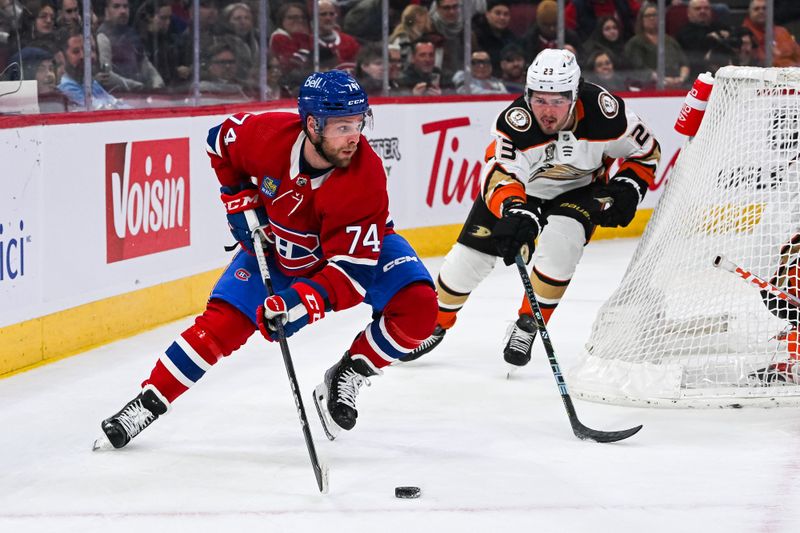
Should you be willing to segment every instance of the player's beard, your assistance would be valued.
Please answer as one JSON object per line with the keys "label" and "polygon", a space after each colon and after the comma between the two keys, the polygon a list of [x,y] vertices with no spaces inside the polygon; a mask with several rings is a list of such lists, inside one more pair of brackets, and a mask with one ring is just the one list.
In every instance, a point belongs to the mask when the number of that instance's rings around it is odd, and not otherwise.
{"label": "player's beard", "polygon": [[[337,149],[331,147],[327,140],[323,137],[320,141],[314,143],[314,147],[319,154],[335,167],[340,168],[345,168],[349,165],[357,149],[357,143],[352,143]],[[342,151],[350,151],[350,155],[342,155]]]}

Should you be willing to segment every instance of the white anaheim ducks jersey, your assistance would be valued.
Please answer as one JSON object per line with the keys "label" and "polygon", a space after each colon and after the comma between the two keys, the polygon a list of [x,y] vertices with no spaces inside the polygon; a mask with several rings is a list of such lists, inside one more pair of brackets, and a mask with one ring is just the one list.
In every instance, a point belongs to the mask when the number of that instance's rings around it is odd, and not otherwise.
{"label": "white anaheim ducks jersey", "polygon": [[482,178],[484,199],[488,207],[498,216],[502,201],[511,196],[521,195],[522,187],[527,195],[548,200],[568,191],[585,186],[596,180],[607,180],[607,170],[618,157],[622,159],[618,175],[637,178],[647,184],[652,184],[660,154],[659,143],[634,112],[625,109],[624,101],[596,85],[585,82],[579,93],[575,109],[576,119],[572,129],[561,131],[554,135],[546,135],[541,131],[524,98],[520,97],[499,114],[492,132],[494,140],[487,150],[487,156]]}

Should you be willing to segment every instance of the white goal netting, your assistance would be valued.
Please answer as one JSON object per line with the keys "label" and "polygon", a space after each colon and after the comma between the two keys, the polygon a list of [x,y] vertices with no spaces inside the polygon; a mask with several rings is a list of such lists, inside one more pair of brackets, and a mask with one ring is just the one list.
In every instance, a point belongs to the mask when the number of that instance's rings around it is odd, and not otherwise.
{"label": "white goal netting", "polygon": [[[793,381],[791,347],[785,335],[792,330],[790,323],[768,312],[758,288],[732,273],[713,267],[712,262],[718,253],[767,281],[788,259],[780,250],[800,226],[800,69],[764,69],[728,66],[717,72],[707,111],[696,137],[687,142],[619,287],[599,311],[582,359],[568,374],[568,381],[577,397],[626,404],[691,407],[800,404],[800,386]],[[774,370],[770,382],[758,377],[763,368]]]}

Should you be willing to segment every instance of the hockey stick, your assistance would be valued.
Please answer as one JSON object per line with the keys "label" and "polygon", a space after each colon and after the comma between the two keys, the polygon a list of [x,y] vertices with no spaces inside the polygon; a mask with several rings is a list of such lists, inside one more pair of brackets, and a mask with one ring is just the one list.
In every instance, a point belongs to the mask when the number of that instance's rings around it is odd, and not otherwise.
{"label": "hockey stick", "polygon": [[713,266],[737,275],[747,283],[755,285],[759,290],[764,290],[778,298],[787,302],[796,307],[800,308],[800,299],[784,291],[770,282],[762,279],[751,272],[744,269],[720,254],[715,257],[713,261]]}
{"label": "hockey stick", "polygon": [[591,440],[602,443],[614,442],[626,439],[637,433],[644,426],[640,425],[626,430],[616,431],[603,431],[591,429],[582,424],[578,418],[563,376],[551,341],[523,259],[521,254],[517,254],[515,260],[525,291],[526,296],[533,311],[534,321],[544,345],[550,365],[552,371],[560,392],[571,426],[576,437],[582,440]]}
{"label": "hockey stick", "polygon": [[[302,430],[320,493],[328,494],[328,467],[321,463],[318,457],[307,419],[306,413],[299,390],[300,390],[290,353],[283,325],[280,320],[276,320],[274,324],[277,331],[278,338],[284,362],[301,425]],[[261,229],[256,229],[253,233],[254,246],[259,268],[268,296],[275,295],[264,251],[264,247],[266,243],[266,237]]]}

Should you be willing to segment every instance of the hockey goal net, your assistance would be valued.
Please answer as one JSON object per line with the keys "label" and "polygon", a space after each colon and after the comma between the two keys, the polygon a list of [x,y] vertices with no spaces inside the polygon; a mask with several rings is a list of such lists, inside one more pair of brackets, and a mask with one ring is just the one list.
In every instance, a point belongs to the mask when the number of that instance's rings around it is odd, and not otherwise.
{"label": "hockey goal net", "polygon": [[778,282],[774,274],[794,261],[797,248],[784,246],[800,229],[800,69],[762,69],[742,67],[726,67],[718,71],[706,113],[696,137],[687,142],[619,287],[602,307],[595,320],[584,355],[567,376],[574,393],[582,398],[625,404],[691,407],[800,404],[796,343],[790,342],[794,329],[790,322],[768,311],[758,287],[711,264],[719,253],[762,279]]}

